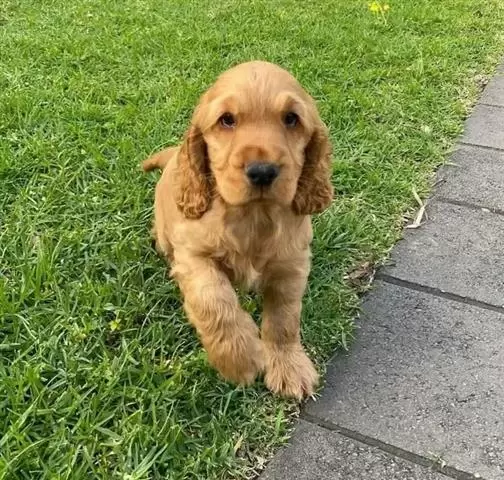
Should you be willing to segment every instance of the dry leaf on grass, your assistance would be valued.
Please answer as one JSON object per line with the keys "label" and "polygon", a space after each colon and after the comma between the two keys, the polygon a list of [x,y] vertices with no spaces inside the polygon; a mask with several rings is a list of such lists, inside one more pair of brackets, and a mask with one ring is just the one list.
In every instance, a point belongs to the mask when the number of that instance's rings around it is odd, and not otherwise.
{"label": "dry leaf on grass", "polygon": [[365,261],[352,270],[344,277],[352,287],[361,288],[368,286],[372,282],[374,275],[375,271],[374,264],[369,261]]}
{"label": "dry leaf on grass", "polygon": [[412,224],[406,226],[405,228],[410,229],[414,229],[418,228],[422,225],[422,221],[425,214],[425,210],[426,206],[422,201],[415,189],[413,187],[412,192],[415,199],[419,205],[419,209]]}

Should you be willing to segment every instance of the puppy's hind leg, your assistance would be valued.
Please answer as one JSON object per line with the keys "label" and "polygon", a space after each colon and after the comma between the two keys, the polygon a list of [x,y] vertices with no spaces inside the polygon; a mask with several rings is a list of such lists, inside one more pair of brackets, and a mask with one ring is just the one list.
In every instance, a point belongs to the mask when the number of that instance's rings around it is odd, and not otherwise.
{"label": "puppy's hind leg", "polygon": [[156,222],[154,221],[153,225],[150,232],[151,236],[151,247],[155,249],[158,254],[162,257],[171,262],[173,259],[173,248],[170,242],[161,235],[159,235],[156,226]]}

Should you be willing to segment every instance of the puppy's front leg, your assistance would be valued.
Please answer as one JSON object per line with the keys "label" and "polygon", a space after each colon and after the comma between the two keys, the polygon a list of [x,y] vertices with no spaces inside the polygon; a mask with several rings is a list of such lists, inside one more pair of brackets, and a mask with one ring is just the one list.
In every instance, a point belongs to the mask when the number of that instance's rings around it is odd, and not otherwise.
{"label": "puppy's front leg", "polygon": [[299,399],[312,394],[318,382],[318,375],[312,363],[306,354],[301,344],[300,337],[300,321],[302,305],[302,299],[306,286],[309,269],[309,253],[307,250],[299,258],[286,261],[273,262],[269,267],[263,291],[264,295],[262,332],[262,338],[265,349],[266,365],[265,383],[269,389],[283,396],[292,397]]}
{"label": "puppy's front leg", "polygon": [[195,327],[208,354],[209,362],[227,379],[240,384],[251,384],[264,366],[264,357],[262,344],[259,338],[258,329],[251,316],[240,308],[237,296],[226,274],[220,270],[212,259],[185,253],[181,254],[175,251],[175,255],[172,273],[180,285],[184,298],[184,307],[190,321]]}

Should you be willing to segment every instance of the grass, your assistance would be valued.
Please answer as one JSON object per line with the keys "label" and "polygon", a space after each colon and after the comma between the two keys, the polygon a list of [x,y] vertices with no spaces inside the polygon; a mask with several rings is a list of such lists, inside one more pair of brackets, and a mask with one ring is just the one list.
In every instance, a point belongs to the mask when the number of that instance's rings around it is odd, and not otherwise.
{"label": "grass", "polygon": [[[399,235],[404,216],[414,204],[412,188],[425,196],[433,172],[461,130],[462,121],[477,94],[479,81],[491,72],[504,48],[502,32],[504,8],[499,0],[389,1],[391,9],[383,16],[371,13],[366,1],[251,1],[59,0],[3,0],[0,11],[0,479],[134,479],[237,478],[253,476],[287,435],[296,406],[269,394],[260,383],[246,390],[226,384],[209,368],[191,327],[183,320],[177,288],[166,279],[165,266],[150,247],[148,231],[155,177],[139,173],[139,162],[156,148],[179,141],[198,96],[219,72],[240,61],[256,58],[271,60],[289,68],[318,100],[322,115],[330,127],[335,151],[334,183],[339,197],[332,208],[315,219],[314,266],[304,310],[304,343],[321,368],[335,349],[346,346],[353,334],[352,319],[358,311],[358,291],[345,283],[344,274],[364,261],[380,262]],[[257,309],[253,297],[244,299],[248,309]]]}

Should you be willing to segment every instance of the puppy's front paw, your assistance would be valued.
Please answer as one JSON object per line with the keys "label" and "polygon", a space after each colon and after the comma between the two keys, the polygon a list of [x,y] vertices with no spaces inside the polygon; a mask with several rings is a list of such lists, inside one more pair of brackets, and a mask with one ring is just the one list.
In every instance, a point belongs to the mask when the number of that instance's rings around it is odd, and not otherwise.
{"label": "puppy's front paw", "polygon": [[241,332],[206,347],[208,355],[209,361],[219,372],[224,378],[234,383],[245,385],[249,385],[253,383],[258,374],[264,370],[264,351],[262,343],[257,335],[247,334]]}
{"label": "puppy's front paw", "polygon": [[265,384],[273,392],[285,397],[293,398],[300,400],[313,394],[318,382],[319,376],[313,365],[300,344],[289,346],[284,345],[280,346],[270,343],[265,345],[266,367]]}

